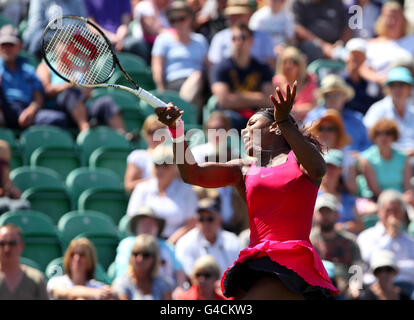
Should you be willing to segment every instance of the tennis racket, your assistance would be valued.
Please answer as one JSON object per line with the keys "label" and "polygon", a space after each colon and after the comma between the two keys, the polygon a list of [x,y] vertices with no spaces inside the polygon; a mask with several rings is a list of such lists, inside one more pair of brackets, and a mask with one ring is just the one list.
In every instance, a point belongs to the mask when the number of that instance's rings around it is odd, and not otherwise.
{"label": "tennis racket", "polygon": [[[101,29],[90,21],[82,17],[66,15],[58,17],[50,21],[43,32],[42,39],[42,54],[44,59],[53,72],[66,81],[81,87],[110,87],[123,90],[133,94],[145,101],[154,108],[167,106],[167,104],[144,89],[138,86],[123,68],[120,63],[116,55],[111,43]],[[107,83],[113,74],[117,64],[124,77],[132,84],[133,89],[125,86]]]}

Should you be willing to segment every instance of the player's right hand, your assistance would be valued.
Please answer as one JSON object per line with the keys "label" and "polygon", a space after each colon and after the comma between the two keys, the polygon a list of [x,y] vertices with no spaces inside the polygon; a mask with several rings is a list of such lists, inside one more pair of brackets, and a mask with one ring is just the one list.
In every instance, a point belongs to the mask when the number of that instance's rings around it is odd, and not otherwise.
{"label": "player's right hand", "polygon": [[167,107],[159,107],[155,109],[155,111],[158,116],[158,120],[163,123],[169,127],[173,129],[176,127],[176,122],[181,116],[184,112],[182,111],[177,107],[175,107],[171,102],[169,103],[168,103]]}

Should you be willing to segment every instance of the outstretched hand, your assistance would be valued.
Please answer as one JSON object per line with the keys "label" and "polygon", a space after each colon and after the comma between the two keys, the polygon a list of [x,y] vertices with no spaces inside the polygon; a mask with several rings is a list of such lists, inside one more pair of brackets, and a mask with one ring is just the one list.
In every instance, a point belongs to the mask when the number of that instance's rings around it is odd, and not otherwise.
{"label": "outstretched hand", "polygon": [[297,82],[296,80],[291,87],[287,83],[286,92],[286,97],[283,97],[279,87],[276,87],[276,95],[278,96],[279,102],[272,94],[270,97],[274,107],[274,117],[276,122],[284,121],[284,120],[288,119],[290,113],[292,109],[296,94]]}
{"label": "outstretched hand", "polygon": [[167,107],[159,107],[155,109],[155,113],[157,114],[158,118],[159,121],[163,123],[169,127],[173,129],[176,127],[176,122],[181,116],[181,115],[185,112],[180,110],[180,109],[176,107],[170,102],[171,103],[168,103]]}

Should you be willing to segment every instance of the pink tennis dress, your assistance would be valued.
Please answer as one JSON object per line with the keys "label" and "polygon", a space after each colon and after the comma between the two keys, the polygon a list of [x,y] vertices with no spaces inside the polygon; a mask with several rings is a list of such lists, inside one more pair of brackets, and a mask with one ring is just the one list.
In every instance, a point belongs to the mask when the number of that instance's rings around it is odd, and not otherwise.
{"label": "pink tennis dress", "polygon": [[231,275],[235,269],[246,263],[263,258],[267,258],[292,274],[308,285],[315,287],[322,288],[330,294],[335,295],[339,292],[332,284],[320,258],[313,247],[309,239],[312,223],[312,219],[318,188],[303,174],[295,157],[293,151],[289,151],[287,162],[277,166],[266,168],[257,168],[254,162],[245,177],[246,196],[249,215],[250,235],[250,242],[248,247],[240,252],[239,257],[232,266],[227,269],[223,276],[221,283],[223,291],[227,296],[231,295],[232,277]]}

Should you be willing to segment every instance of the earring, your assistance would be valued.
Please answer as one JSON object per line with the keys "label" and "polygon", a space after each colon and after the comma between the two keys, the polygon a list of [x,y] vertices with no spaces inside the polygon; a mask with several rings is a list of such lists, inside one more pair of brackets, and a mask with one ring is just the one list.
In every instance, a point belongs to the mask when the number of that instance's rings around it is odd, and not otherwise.
{"label": "earring", "polygon": [[275,131],[276,136],[277,135],[281,135],[281,131],[278,126],[276,130]]}

